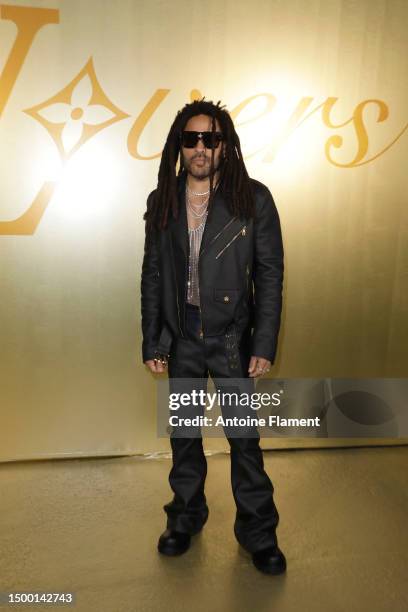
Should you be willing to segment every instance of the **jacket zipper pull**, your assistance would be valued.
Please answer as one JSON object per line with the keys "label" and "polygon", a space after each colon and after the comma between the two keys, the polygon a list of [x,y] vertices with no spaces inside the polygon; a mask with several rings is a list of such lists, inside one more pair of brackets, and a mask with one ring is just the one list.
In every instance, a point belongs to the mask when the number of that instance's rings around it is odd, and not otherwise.
{"label": "jacket zipper pull", "polygon": [[215,259],[216,259],[231,245],[234,240],[238,238],[239,235],[245,236],[246,232],[246,226],[243,227],[243,228],[239,230],[239,231],[224,247],[216,256]]}

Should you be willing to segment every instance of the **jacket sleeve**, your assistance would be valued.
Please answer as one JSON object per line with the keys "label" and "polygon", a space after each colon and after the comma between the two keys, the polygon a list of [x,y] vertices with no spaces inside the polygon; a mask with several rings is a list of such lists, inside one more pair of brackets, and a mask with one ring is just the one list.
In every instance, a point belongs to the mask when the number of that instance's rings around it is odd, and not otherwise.
{"label": "jacket sleeve", "polygon": [[[153,231],[147,234],[145,225],[145,235],[144,254],[142,266],[141,285],[141,307],[142,329],[143,340],[142,343],[142,352],[143,362],[154,358],[159,338],[161,319],[160,291],[159,250],[159,244],[157,232]],[[151,204],[153,191],[149,196],[147,202],[147,211]]]}
{"label": "jacket sleeve", "polygon": [[283,273],[284,269],[282,236],[278,212],[272,196],[268,189],[264,186],[264,190],[255,197],[261,199],[261,204],[256,210],[257,217],[254,222],[254,258],[253,275],[255,308],[254,329],[252,337],[251,355],[268,359],[273,363],[276,355],[281,316],[282,304]]}

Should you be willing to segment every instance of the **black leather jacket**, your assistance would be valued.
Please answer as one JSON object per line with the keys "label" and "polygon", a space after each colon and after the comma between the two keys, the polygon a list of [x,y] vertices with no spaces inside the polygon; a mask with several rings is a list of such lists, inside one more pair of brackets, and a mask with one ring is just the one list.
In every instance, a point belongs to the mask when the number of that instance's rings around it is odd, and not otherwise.
{"label": "black leather jacket", "polygon": [[[242,220],[231,215],[223,196],[218,189],[208,215],[202,239],[199,258],[199,284],[201,317],[204,336],[222,335],[232,323],[239,339],[245,333],[251,333],[250,347],[252,355],[267,358],[273,363],[276,354],[282,304],[283,264],[283,248],[279,216],[272,195],[266,186],[251,178],[251,183],[256,205],[256,219]],[[159,353],[169,354],[174,337],[185,337],[185,306],[189,247],[187,217],[185,201],[185,175],[178,178],[179,198],[181,205],[178,221],[171,217],[165,230],[145,236],[145,244],[141,283],[141,306],[143,339],[142,354],[144,362],[155,357]],[[151,193],[146,204],[148,209],[151,199]]]}

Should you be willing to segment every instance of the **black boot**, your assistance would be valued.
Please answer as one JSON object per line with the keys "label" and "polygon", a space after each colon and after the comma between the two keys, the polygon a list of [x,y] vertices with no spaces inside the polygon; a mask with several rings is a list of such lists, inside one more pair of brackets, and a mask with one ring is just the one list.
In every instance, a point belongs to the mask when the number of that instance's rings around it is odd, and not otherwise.
{"label": "black boot", "polygon": [[278,546],[272,546],[265,549],[263,549],[252,554],[252,559],[256,568],[263,573],[277,575],[286,571],[286,560],[284,555]]}
{"label": "black boot", "polygon": [[190,534],[169,529],[166,529],[164,533],[160,536],[158,544],[158,548],[159,552],[165,555],[169,556],[173,556],[180,555],[184,553],[188,550],[190,546],[191,538]]}

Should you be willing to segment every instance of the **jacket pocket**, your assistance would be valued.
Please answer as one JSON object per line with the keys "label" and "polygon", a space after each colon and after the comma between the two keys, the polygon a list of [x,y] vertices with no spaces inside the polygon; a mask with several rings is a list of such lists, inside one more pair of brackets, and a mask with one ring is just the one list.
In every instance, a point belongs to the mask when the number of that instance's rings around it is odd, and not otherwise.
{"label": "jacket pocket", "polygon": [[221,256],[228,247],[240,236],[242,236],[242,237],[246,235],[246,225],[244,225],[231,239],[217,254],[215,258],[216,259]]}

